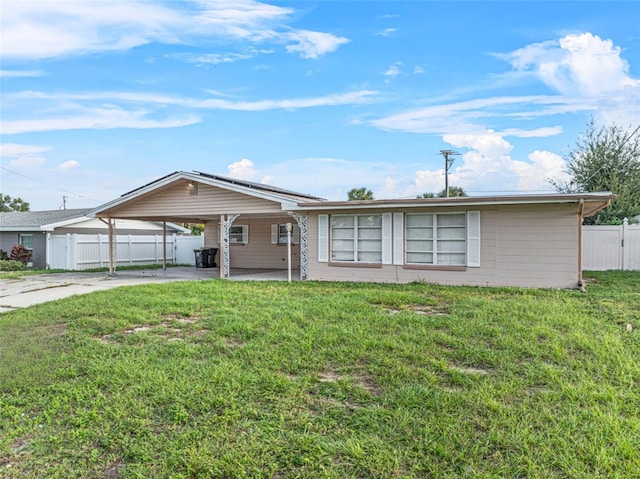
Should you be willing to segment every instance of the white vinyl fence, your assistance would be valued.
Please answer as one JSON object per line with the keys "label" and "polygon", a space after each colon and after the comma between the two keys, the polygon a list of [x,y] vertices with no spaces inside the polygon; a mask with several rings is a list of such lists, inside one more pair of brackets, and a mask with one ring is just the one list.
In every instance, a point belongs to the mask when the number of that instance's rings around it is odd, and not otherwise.
{"label": "white vinyl fence", "polygon": [[640,270],[640,225],[629,225],[625,218],[623,225],[613,226],[583,226],[583,237],[582,266],[584,270]]}
{"label": "white vinyl fence", "polygon": [[[65,235],[49,235],[47,245],[47,257],[48,267],[52,269],[83,270],[94,268],[109,267],[109,245],[108,234],[67,234]],[[116,235],[115,248],[115,261],[116,267],[138,265],[163,264],[163,235]],[[179,236],[175,235],[167,235],[166,253],[167,263],[195,265],[195,256],[193,250],[202,247],[204,243],[204,236]]]}

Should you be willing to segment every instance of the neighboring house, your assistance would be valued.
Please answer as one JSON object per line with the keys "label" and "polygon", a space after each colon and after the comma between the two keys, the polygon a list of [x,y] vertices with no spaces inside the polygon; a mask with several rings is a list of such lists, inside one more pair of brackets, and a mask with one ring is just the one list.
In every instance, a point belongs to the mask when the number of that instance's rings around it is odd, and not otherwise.
{"label": "neighboring house", "polygon": [[[14,245],[21,244],[32,252],[32,264],[35,269],[45,269],[51,261],[47,256],[47,239],[52,235],[79,234],[109,234],[108,224],[97,218],[90,218],[85,215],[92,209],[66,209],[60,210],[16,212],[0,212],[0,248],[9,254]],[[146,235],[163,234],[163,221],[118,220],[115,224],[115,232],[120,235]],[[167,225],[167,231],[171,234],[177,233],[182,234],[191,232],[187,229],[171,223]]]}
{"label": "neighboring house", "polygon": [[300,268],[300,279],[393,282],[401,283],[419,281],[456,285],[509,286],[570,288],[581,285],[581,225],[583,219],[608,206],[614,195],[608,193],[525,195],[331,202],[315,197],[261,184],[198,172],[178,171],[145,185],[95,209],[89,214],[110,221],[117,218],[205,223],[205,246],[220,248],[220,276],[228,278],[232,268],[288,268],[286,223],[297,224],[299,241],[292,244],[293,268]]}

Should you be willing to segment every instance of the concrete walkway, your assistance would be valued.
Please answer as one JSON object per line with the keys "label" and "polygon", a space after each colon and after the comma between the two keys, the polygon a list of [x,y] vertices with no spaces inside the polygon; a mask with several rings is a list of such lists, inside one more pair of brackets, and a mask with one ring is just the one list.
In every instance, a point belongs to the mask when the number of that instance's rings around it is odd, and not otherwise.
{"label": "concrete walkway", "polygon": [[[0,276],[0,313],[33,305],[77,295],[120,287],[153,283],[162,283],[193,280],[205,280],[219,278],[220,272],[219,268],[203,269],[197,269],[193,267],[172,267],[165,270],[157,269],[119,271],[112,275],[105,273],[86,273],[80,272],[31,275],[13,279],[5,279]],[[231,280],[287,280],[287,272],[279,270],[234,270],[231,271]],[[299,274],[296,270],[292,278],[298,278]]]}

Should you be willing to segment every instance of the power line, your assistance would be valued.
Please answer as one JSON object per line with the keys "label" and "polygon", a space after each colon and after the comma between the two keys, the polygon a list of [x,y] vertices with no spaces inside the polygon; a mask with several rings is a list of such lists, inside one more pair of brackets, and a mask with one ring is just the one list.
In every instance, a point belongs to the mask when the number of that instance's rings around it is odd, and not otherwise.
{"label": "power line", "polygon": [[79,198],[83,198],[100,203],[100,201],[74,192],[50,185],[40,180],[30,177],[7,168],[3,166],[0,166],[0,169],[29,180],[38,183],[42,184],[48,187],[74,196]]}

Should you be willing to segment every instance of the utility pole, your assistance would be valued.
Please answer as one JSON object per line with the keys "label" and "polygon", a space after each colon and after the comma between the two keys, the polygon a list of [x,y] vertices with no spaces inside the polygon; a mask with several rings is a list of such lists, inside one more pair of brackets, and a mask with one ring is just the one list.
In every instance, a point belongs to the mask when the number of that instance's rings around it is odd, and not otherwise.
{"label": "utility pole", "polygon": [[65,195],[63,195],[63,201],[62,205],[60,209],[65,210],[66,210],[66,206],[67,196]]}
{"label": "utility pole", "polygon": [[455,158],[451,158],[456,155],[460,155],[460,153],[456,151],[450,150],[440,150],[440,154],[442,154],[445,160],[445,197],[448,199],[449,195],[448,172],[454,162]]}

